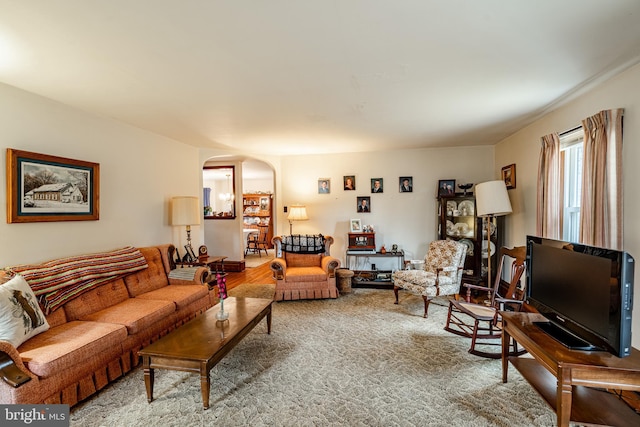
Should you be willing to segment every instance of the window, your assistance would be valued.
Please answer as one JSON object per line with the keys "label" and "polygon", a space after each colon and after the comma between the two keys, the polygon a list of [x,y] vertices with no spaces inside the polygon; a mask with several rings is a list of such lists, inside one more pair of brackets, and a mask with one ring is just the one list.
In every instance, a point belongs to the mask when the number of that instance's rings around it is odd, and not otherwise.
{"label": "window", "polygon": [[562,169],[563,177],[563,219],[562,226],[563,240],[568,241],[576,242],[580,241],[580,207],[582,191],[583,149],[584,133],[582,127],[575,129],[560,135]]}

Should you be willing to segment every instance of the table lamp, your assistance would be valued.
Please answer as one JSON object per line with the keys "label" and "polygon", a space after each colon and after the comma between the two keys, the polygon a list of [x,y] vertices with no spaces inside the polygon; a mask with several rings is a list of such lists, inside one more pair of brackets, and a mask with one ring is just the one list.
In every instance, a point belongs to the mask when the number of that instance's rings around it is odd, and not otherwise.
{"label": "table lamp", "polygon": [[191,230],[191,225],[199,225],[201,213],[199,206],[199,199],[194,196],[179,196],[172,198],[171,217],[171,225],[178,226],[186,226],[187,236],[187,245],[192,249],[190,232]]}
{"label": "table lamp", "polygon": [[290,208],[289,214],[287,218],[289,220],[290,228],[290,235],[292,235],[292,227],[293,221],[301,221],[309,219],[306,210],[306,206],[302,205],[292,205]]}

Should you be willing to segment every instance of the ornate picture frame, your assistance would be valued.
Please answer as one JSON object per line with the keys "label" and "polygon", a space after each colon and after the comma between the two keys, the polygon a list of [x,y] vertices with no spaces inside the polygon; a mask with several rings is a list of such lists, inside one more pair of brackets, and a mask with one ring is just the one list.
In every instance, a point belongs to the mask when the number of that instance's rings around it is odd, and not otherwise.
{"label": "ornate picture frame", "polygon": [[42,154],[7,148],[7,223],[68,221],[99,220],[99,193],[100,189],[99,164],[90,162]]}

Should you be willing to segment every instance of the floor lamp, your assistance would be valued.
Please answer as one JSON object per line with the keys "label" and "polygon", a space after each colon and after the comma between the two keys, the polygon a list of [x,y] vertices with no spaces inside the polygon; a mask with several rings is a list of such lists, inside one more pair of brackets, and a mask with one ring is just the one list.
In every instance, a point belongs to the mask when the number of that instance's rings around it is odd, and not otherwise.
{"label": "floor lamp", "polygon": [[306,210],[306,206],[302,205],[292,205],[290,208],[289,214],[287,218],[289,222],[290,226],[290,235],[292,235],[292,227],[293,221],[301,221],[309,219]]}
{"label": "floor lamp", "polygon": [[506,215],[512,212],[512,209],[505,182],[501,180],[496,180],[478,184],[475,186],[476,208],[476,213],[478,217],[486,218],[487,226],[486,235],[487,233],[487,258],[488,276],[487,286],[492,287],[491,262],[491,225],[494,217]]}
{"label": "floor lamp", "polygon": [[186,226],[187,236],[187,245],[193,254],[193,249],[191,245],[191,238],[190,234],[191,230],[191,225],[199,225],[200,223],[201,210],[200,210],[198,197],[190,196],[179,196],[177,197],[173,197],[171,201],[171,225],[178,226]]}

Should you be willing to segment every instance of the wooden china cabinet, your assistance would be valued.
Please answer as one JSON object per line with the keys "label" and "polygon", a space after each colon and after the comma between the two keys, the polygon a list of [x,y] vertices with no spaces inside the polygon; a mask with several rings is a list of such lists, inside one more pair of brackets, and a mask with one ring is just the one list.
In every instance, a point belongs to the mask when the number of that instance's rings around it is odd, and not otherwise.
{"label": "wooden china cabinet", "polygon": [[271,241],[273,237],[273,208],[272,203],[273,199],[273,195],[268,193],[257,193],[253,194],[243,194],[243,229],[254,229],[259,232],[261,227],[266,227],[267,239],[267,245],[269,249],[273,248]]}
{"label": "wooden china cabinet", "polygon": [[[467,246],[467,254],[464,267],[463,282],[487,285],[487,218],[477,217],[476,212],[476,199],[471,193],[466,195],[458,194],[438,197],[438,239],[443,240],[453,240],[461,242]],[[494,278],[497,270],[497,255],[499,248],[503,245],[504,235],[504,217],[495,217],[490,219],[490,227],[491,271]]]}

